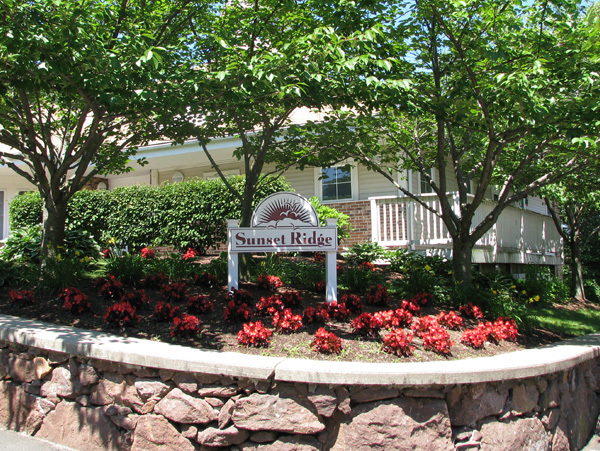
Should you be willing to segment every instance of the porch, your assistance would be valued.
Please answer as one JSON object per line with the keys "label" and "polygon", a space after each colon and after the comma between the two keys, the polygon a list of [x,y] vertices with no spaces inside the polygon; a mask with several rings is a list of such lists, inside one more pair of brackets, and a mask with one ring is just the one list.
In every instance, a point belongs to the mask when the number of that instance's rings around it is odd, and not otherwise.
{"label": "porch", "polygon": [[[509,207],[503,211],[495,225],[477,242],[473,252],[473,263],[528,264],[562,265],[562,241],[550,216],[538,213],[525,208]],[[383,196],[370,198],[372,240],[386,247],[403,247],[433,255],[441,255],[451,258],[452,240],[442,220],[412,198],[406,197]],[[489,200],[482,203],[475,216],[474,223],[478,225],[492,210],[496,202]],[[440,203],[435,194],[425,194],[418,197],[422,202],[438,211]],[[456,212],[459,210],[459,193],[447,193]]]}

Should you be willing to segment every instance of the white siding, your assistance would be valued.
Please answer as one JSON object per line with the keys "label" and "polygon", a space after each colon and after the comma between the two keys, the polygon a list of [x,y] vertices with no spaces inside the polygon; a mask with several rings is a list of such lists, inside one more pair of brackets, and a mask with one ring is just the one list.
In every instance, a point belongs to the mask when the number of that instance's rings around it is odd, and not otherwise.
{"label": "white siding", "polygon": [[124,177],[113,178],[108,180],[108,186],[110,190],[120,187],[130,186],[137,185],[150,185],[150,177],[148,173],[143,175],[131,175]]}
{"label": "white siding", "polygon": [[377,196],[396,196],[398,192],[397,188],[388,180],[378,173],[369,170],[363,166],[359,166],[357,169],[358,179],[358,200],[366,200],[370,197]]}

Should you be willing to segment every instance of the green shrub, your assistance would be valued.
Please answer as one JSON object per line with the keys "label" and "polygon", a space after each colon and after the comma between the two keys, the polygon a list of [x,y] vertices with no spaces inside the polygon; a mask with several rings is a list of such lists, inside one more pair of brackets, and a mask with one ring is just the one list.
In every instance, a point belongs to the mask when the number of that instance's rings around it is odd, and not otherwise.
{"label": "green shrub", "polygon": [[[6,245],[0,249],[0,258],[7,260],[31,261],[38,262],[40,257],[42,233],[40,225],[36,225],[13,231],[7,240]],[[59,250],[62,259],[96,259],[100,254],[100,250],[98,245],[88,232],[73,230],[67,230],[65,233],[65,242],[63,247]]]}
{"label": "green shrub", "polygon": [[320,226],[326,226],[326,219],[331,218],[337,219],[337,228],[338,244],[349,237],[352,230],[350,222],[350,217],[346,214],[341,212],[330,206],[321,204],[318,198],[313,196],[309,200],[314,207],[319,218],[319,222]]}
{"label": "green shrub", "polygon": [[366,262],[372,263],[376,260],[387,257],[387,250],[377,243],[375,242],[367,241],[364,243],[358,243],[351,246],[347,253],[344,254],[345,259],[352,264],[359,265]]}
{"label": "green shrub", "polygon": [[134,255],[127,253],[123,254],[123,255],[110,257],[105,260],[105,267],[106,273],[113,275],[122,282],[129,285],[137,285],[146,274],[147,261],[139,255]]}
{"label": "green shrub", "polygon": [[65,289],[66,287],[78,285],[83,277],[88,266],[87,261],[83,258],[63,258],[59,256],[56,258],[47,258],[40,270],[40,276],[37,285],[37,290],[46,293],[57,293]]}
{"label": "green shrub", "polygon": [[171,254],[170,256],[163,258],[158,258],[147,260],[147,267],[146,271],[148,275],[162,273],[169,278],[170,281],[179,281],[190,278],[196,273],[198,265],[189,260],[183,259],[181,255],[177,254]]}
{"label": "green shrub", "polygon": [[[180,249],[193,248],[201,252],[227,239],[226,218],[238,219],[241,214],[241,205],[237,197],[233,196],[221,180],[190,180],[181,183],[164,185],[159,187],[141,186],[124,187],[109,191],[96,191],[82,190],[74,195],[68,204],[66,230],[87,230],[98,242],[107,243],[111,238],[133,252],[147,245],[172,245]],[[11,227],[16,230],[15,224],[34,226],[41,222],[41,202],[37,192],[24,196],[20,196],[11,203]],[[277,191],[291,190],[290,186],[281,178],[267,177],[255,194],[255,203]],[[244,176],[229,178],[229,183],[243,193]]]}
{"label": "green shrub", "polygon": [[0,260],[0,287],[21,287],[29,285],[29,280],[35,280],[35,277],[32,277],[32,273],[33,265],[31,265],[14,261],[10,261]]}
{"label": "green shrub", "polygon": [[365,262],[360,265],[351,264],[338,273],[338,284],[347,290],[354,293],[364,293],[371,287],[384,283],[385,279],[383,273],[379,271],[374,271],[372,267],[367,264],[371,262]]}

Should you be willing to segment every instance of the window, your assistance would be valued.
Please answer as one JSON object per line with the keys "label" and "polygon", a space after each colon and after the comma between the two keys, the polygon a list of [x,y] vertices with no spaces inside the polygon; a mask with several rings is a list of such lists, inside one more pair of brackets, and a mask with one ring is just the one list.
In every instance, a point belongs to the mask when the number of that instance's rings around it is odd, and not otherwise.
{"label": "window", "polygon": [[323,168],[321,171],[322,201],[332,201],[337,200],[352,199],[353,195],[352,188],[352,176],[351,169],[343,166],[333,166],[335,167]]}
{"label": "window", "polygon": [[[422,172],[419,173],[420,177],[420,189],[421,194],[430,193],[434,192],[431,186]],[[433,169],[432,169],[426,170],[433,181]]]}

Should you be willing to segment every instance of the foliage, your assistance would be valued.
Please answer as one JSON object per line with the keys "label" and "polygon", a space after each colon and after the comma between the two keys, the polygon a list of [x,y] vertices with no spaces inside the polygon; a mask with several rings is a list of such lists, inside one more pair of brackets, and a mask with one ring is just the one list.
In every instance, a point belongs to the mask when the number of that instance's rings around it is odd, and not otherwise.
{"label": "foliage", "polygon": [[330,321],[329,309],[321,305],[316,306],[318,307],[309,306],[304,309],[302,317],[304,322],[307,324],[325,324]]}
{"label": "foliage", "polygon": [[332,332],[330,332],[325,329],[321,327],[317,331],[311,343],[311,348],[318,352],[326,354],[338,354],[342,351],[343,343],[342,339],[337,336]]}
{"label": "foliage", "polygon": [[256,321],[243,324],[242,330],[239,331],[237,336],[238,342],[241,345],[249,347],[267,347],[270,343],[269,337],[272,337],[272,331],[264,326],[261,321]]}
{"label": "foliage", "polygon": [[206,314],[210,313],[214,311],[214,307],[213,302],[209,299],[207,295],[194,295],[188,297],[187,304],[188,311],[192,313],[201,314]]}
{"label": "foliage", "polygon": [[157,321],[166,322],[171,320],[179,316],[180,316],[180,308],[176,306],[173,306],[169,303],[163,301],[159,301],[155,306],[153,316]]}
{"label": "foliage", "polygon": [[400,308],[395,310],[381,311],[375,312],[373,315],[376,323],[381,325],[382,328],[390,329],[397,328],[410,327],[412,323],[413,319],[412,313],[404,309]]}
{"label": "foliage", "polygon": [[45,213],[41,252],[44,257],[62,245],[67,204],[68,200],[95,175],[128,171],[128,164],[135,154],[138,146],[157,136],[154,119],[162,104],[175,101],[168,91],[169,70],[181,69],[172,59],[181,50],[180,39],[192,25],[191,16],[200,21],[207,9],[204,3],[186,1],[160,2],[131,1],[126,8],[116,2],[100,1],[87,4],[67,1],[18,0],[4,3],[0,20],[0,79],[4,88],[0,92],[0,114],[2,122],[0,161],[37,187],[42,196]]}
{"label": "foliage", "polygon": [[128,293],[124,295],[120,298],[120,302],[129,302],[137,310],[142,308],[142,307],[150,305],[152,301],[145,291],[140,289],[133,292]]}
{"label": "foliage", "polygon": [[349,311],[354,314],[359,314],[363,311],[362,300],[358,295],[350,293],[341,293],[340,302],[345,304]]}
{"label": "foliage", "polygon": [[337,232],[338,244],[341,244],[345,240],[349,238],[350,234],[353,229],[350,222],[350,218],[347,214],[340,212],[330,205],[323,205],[318,198],[314,196],[308,199],[314,207],[319,218],[319,224],[321,227],[326,226],[326,219],[334,218],[337,219],[336,225],[337,227]]}
{"label": "foliage", "polygon": [[376,242],[368,241],[364,243],[357,243],[352,245],[344,255],[347,262],[357,265],[359,265],[366,262],[371,263],[379,259],[385,258],[387,255],[386,249]]}
{"label": "foliage", "polygon": [[377,338],[379,335],[379,331],[383,326],[382,317],[377,317],[370,313],[366,312],[359,315],[352,321],[351,326],[354,333],[364,336],[372,338]]}
{"label": "foliage", "polygon": [[[115,238],[122,247],[126,247],[132,251],[147,247],[149,243],[156,245],[172,245],[181,249],[194,249],[204,251],[226,240],[226,219],[239,218],[241,213],[239,202],[231,195],[221,180],[188,180],[180,183],[163,185],[159,187],[141,186],[123,187],[108,191],[97,191],[83,190],[73,195],[69,203],[66,225],[68,231],[76,228],[90,233],[97,241],[106,242]],[[14,212],[11,202],[11,228],[16,224],[38,225],[41,216],[39,210],[40,202],[38,193],[25,196],[19,196]],[[291,190],[283,178],[275,179],[270,176],[268,184],[256,193],[257,201],[277,191]],[[236,186],[243,185],[244,177],[232,177],[228,182]],[[32,213],[38,210],[38,216]]]}
{"label": "foliage", "polygon": [[269,275],[265,274],[261,274],[256,280],[258,287],[267,290],[274,291],[279,287],[283,286],[281,279],[277,276]]}
{"label": "foliage", "polygon": [[[12,231],[5,244],[0,250],[0,255],[3,259],[10,260],[22,260],[26,261],[39,262],[41,254],[42,230],[40,225],[35,225]],[[70,230],[65,233],[64,245],[57,248],[61,258],[68,259],[82,258],[97,259],[100,255],[100,250],[98,245],[90,234],[84,231]]]}
{"label": "foliage", "polygon": [[152,259],[146,262],[146,267],[145,269],[146,273],[161,273],[170,280],[175,281],[180,281],[194,276],[197,267],[194,263],[188,259],[184,259],[180,254],[172,254],[166,257],[157,259]]}
{"label": "foliage", "polygon": [[52,257],[47,257],[43,265],[40,270],[40,276],[37,285],[39,291],[50,293],[54,293],[64,289],[69,286],[79,283],[89,266],[87,261],[83,258],[63,258],[59,254]]}
{"label": "foliage", "polygon": [[188,297],[187,292],[187,288],[184,282],[172,282],[167,284],[162,285],[161,289],[161,293],[163,298],[166,302],[186,302]]}
{"label": "foliage", "polygon": [[6,261],[0,259],[0,288],[6,286],[13,286],[17,284],[21,279],[24,274],[24,265],[18,263],[14,261]]}
{"label": "foliage", "polygon": [[458,316],[454,311],[450,310],[449,312],[440,312],[436,318],[439,324],[448,329],[453,330],[458,330],[463,327],[464,322],[462,317]]}
{"label": "foliage", "polygon": [[383,273],[375,268],[370,262],[366,261],[359,264],[352,263],[342,269],[338,274],[338,284],[340,285],[349,291],[359,293],[365,293],[371,286],[380,285],[385,282],[384,281]]}
{"label": "foliage", "polygon": [[464,305],[460,306],[459,311],[466,316],[469,317],[477,319],[482,319],[483,317],[483,313],[480,308],[472,303],[469,303]]}
{"label": "foliage", "polygon": [[123,255],[110,257],[105,260],[105,270],[126,284],[137,286],[144,277],[146,272],[147,263],[142,256],[125,253]]}
{"label": "foliage", "polygon": [[387,306],[390,302],[390,298],[387,287],[380,284],[369,287],[367,295],[367,304],[375,306]]}
{"label": "foliage", "polygon": [[330,317],[338,321],[345,322],[349,320],[351,312],[346,306],[345,302],[341,301],[339,302],[334,300],[324,306],[328,309]]}

